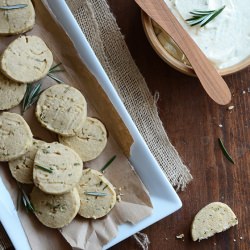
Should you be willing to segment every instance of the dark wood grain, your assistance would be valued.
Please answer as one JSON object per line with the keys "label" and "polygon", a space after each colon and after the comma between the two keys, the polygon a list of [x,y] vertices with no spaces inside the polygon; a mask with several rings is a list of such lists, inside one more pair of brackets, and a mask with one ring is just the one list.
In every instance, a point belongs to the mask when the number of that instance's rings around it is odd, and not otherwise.
{"label": "dark wood grain", "polygon": [[[145,78],[152,93],[159,91],[160,95],[158,106],[160,115],[171,141],[181,156],[184,162],[189,168],[194,178],[185,191],[179,193],[183,206],[181,210],[142,231],[148,235],[151,242],[149,249],[167,249],[171,250],[186,249],[201,249],[205,250],[218,249],[229,250],[233,249],[246,250],[250,249],[250,232],[249,228],[250,222],[249,210],[250,204],[249,180],[250,174],[249,166],[250,162],[250,91],[250,67],[236,74],[224,78],[228,84],[233,94],[232,103],[235,107],[232,111],[228,111],[226,107],[215,104],[204,92],[197,79],[183,75],[170,67],[159,58],[150,46],[143,31],[140,16],[140,10],[132,0],[109,0],[110,6],[125,37],[127,44],[136,63]],[[229,205],[238,216],[239,222],[238,226],[201,242],[192,242],[189,231],[193,217],[203,206],[214,201],[221,201]],[[227,161],[220,150],[217,137],[221,138],[235,161],[235,166]],[[132,237],[111,248],[115,249],[140,249]],[[183,232],[185,236],[184,241],[177,240],[175,236]],[[224,125],[220,129],[219,124]]]}

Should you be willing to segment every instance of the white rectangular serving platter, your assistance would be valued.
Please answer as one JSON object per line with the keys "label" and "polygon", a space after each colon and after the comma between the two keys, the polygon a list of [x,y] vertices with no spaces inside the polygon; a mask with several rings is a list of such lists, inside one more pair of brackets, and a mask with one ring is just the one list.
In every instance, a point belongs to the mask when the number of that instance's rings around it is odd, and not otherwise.
{"label": "white rectangular serving platter", "polygon": [[182,204],[178,196],[148,148],[146,144],[132,120],[121,100],[97,58],[94,53],[75,19],[65,1],[61,0],[48,0],[50,7],[60,23],[71,38],[74,44],[87,67],[97,79],[102,87],[103,88],[129,130],[134,140],[134,143],[132,147],[130,160],[140,178],[149,192],[153,207],[153,214],[135,225],[129,224],[124,224],[119,227],[118,235],[103,248],[106,249],[129,237],[135,233],[143,229],[167,216],[181,208]]}
{"label": "white rectangular serving platter", "polygon": [[[71,38],[74,44],[87,67],[97,79],[121,117],[123,121],[129,130],[134,140],[133,146],[132,144],[130,161],[134,167],[137,173],[149,192],[150,197],[153,205],[153,211],[151,215],[138,223],[134,225],[128,223],[120,226],[119,227],[118,235],[102,249],[107,249],[137,232],[143,229],[169,215],[181,208],[182,204],[178,196],[148,148],[142,137],[136,127],[122,102],[105,72],[86,39],[64,0],[48,0],[50,7],[60,23]],[[12,224],[12,218],[8,216],[3,224],[11,239],[16,249],[24,249],[24,241],[19,238],[24,235],[23,234],[16,238],[20,232],[17,227],[11,227],[11,233],[9,225]],[[12,206],[8,200],[4,199],[2,204],[6,205],[6,209],[10,209]],[[28,245],[25,249],[29,249]]]}

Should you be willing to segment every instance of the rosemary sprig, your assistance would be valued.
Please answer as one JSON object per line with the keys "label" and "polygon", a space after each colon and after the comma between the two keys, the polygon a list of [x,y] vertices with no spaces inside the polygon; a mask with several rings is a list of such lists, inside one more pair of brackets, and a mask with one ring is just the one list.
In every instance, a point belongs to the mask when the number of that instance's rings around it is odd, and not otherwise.
{"label": "rosemary sprig", "polygon": [[116,156],[115,154],[101,169],[100,172],[104,173],[104,170],[115,160]]}
{"label": "rosemary sprig", "polygon": [[9,10],[20,9],[24,8],[28,6],[27,4],[15,4],[17,5],[2,6],[0,6],[0,10]]}
{"label": "rosemary sprig", "polygon": [[218,137],[218,141],[221,149],[224,155],[228,160],[229,161],[233,164],[235,164],[234,161],[230,155],[227,151],[221,139],[219,138]]}
{"label": "rosemary sprig", "polygon": [[[21,194],[21,200],[27,212],[31,212],[34,213],[35,211],[35,210],[28,196],[25,191],[24,191],[19,183],[17,183],[18,188]],[[20,205],[18,205],[17,210],[19,206]]]}
{"label": "rosemary sprig", "polygon": [[200,11],[202,10],[195,10],[189,13],[193,15],[191,18],[187,19],[186,20],[190,26],[194,26],[199,24],[202,28],[204,26],[211,21],[223,11],[226,6],[224,4],[224,6],[216,10]]}
{"label": "rosemary sprig", "polygon": [[[23,101],[22,102],[22,114],[34,104],[38,99],[41,93],[42,93],[41,89],[42,83],[40,82],[36,82],[38,83],[29,84],[26,90]],[[65,83],[53,75],[53,73],[59,72],[63,72],[64,70],[58,67],[62,66],[61,65],[61,63],[59,63],[51,67],[47,75],[58,83]]]}
{"label": "rosemary sprig", "polygon": [[99,192],[84,192],[84,194],[94,196],[107,196],[107,193]]}
{"label": "rosemary sprig", "polygon": [[53,169],[44,167],[37,165],[35,165],[36,167],[44,171],[49,173],[53,173]]}
{"label": "rosemary sprig", "polygon": [[41,88],[41,83],[39,82],[33,84],[29,84],[26,90],[23,101],[22,102],[22,114],[36,102],[42,91],[40,90]]}
{"label": "rosemary sprig", "polygon": [[[47,76],[54,80],[58,83],[61,84],[61,83],[64,84],[64,82],[58,78],[53,75],[54,74],[48,73]],[[56,72],[60,72],[58,71],[53,71]]]}
{"label": "rosemary sprig", "polygon": [[63,64],[61,63],[59,63],[55,65],[50,68],[49,73],[62,72],[64,71],[64,69],[60,69],[59,67],[59,69],[57,68]]}

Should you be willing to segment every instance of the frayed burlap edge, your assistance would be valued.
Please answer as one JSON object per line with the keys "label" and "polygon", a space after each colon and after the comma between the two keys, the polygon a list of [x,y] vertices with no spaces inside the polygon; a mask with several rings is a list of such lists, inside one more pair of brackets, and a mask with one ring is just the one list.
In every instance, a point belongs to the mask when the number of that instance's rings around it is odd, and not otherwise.
{"label": "frayed burlap edge", "polygon": [[187,168],[182,162],[177,152],[170,142],[159,117],[155,100],[150,92],[144,79],[133,59],[127,47],[124,39],[113,15],[110,10],[106,0],[66,0],[67,3],[81,28],[85,34],[90,44],[99,60],[114,86],[136,125],[143,137],[152,153],[165,173],[172,185],[178,190],[183,190],[192,179],[192,176]]}

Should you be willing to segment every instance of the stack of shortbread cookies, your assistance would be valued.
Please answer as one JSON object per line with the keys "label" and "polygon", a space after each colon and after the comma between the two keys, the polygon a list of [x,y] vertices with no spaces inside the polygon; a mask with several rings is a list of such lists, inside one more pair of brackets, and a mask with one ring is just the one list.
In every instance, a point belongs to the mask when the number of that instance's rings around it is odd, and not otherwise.
{"label": "stack of shortbread cookies", "polygon": [[[20,114],[5,111],[20,104],[25,94],[27,85],[41,80],[48,74],[53,62],[53,54],[42,39],[36,36],[28,36],[22,35],[10,43],[3,52],[0,59],[0,110],[5,112],[0,113],[0,161],[8,161],[12,176],[19,182],[25,184],[33,184],[34,186],[30,196],[37,218],[45,225],[52,228],[60,228],[70,223],[78,213],[81,217],[97,219],[105,216],[114,206],[116,202],[116,193],[112,184],[105,178],[101,172],[91,169],[83,169],[83,163],[97,158],[103,151],[107,143],[107,132],[102,122],[95,118],[87,117],[87,104],[85,98],[79,90],[66,84],[57,84],[43,91],[38,100],[36,107],[35,115],[42,126],[53,132],[58,134],[59,142],[48,143],[41,140],[34,139],[30,127]],[[0,6],[6,5],[8,9],[0,11],[0,35],[11,35],[20,34],[31,29],[35,23],[35,13],[31,0],[19,0],[17,5],[0,0]]]}

